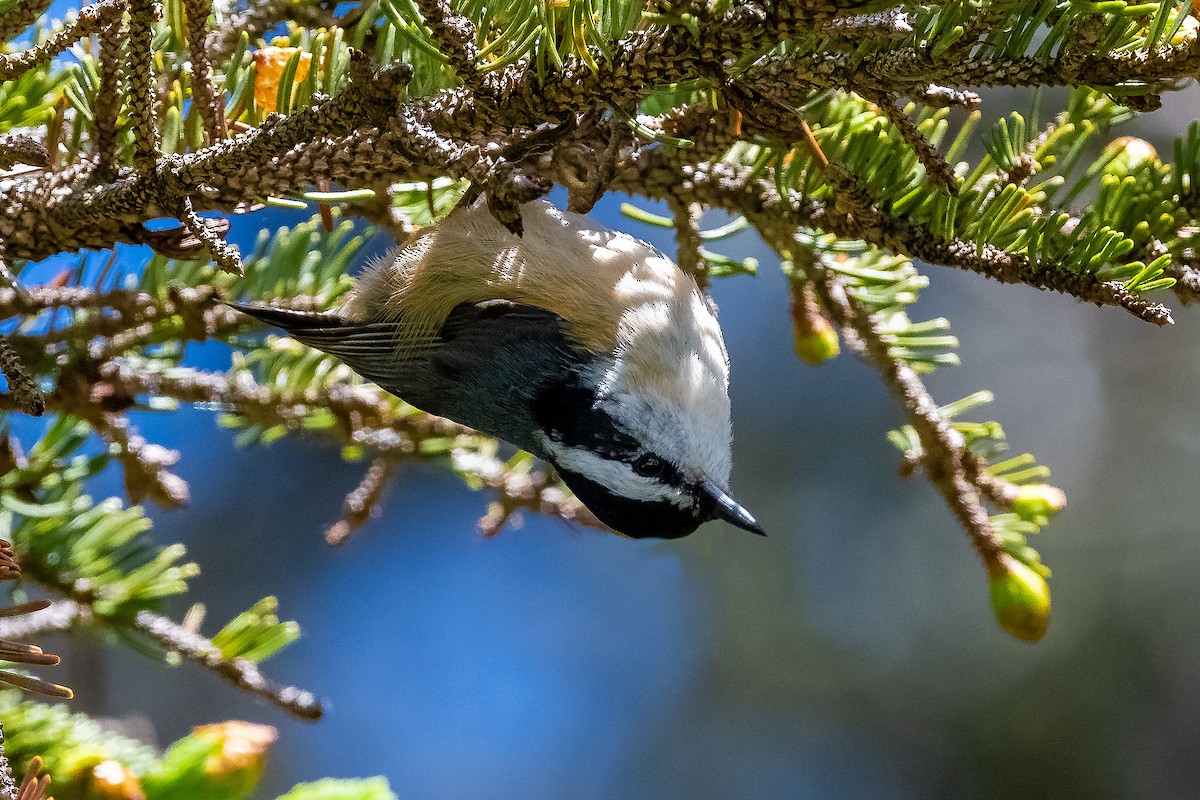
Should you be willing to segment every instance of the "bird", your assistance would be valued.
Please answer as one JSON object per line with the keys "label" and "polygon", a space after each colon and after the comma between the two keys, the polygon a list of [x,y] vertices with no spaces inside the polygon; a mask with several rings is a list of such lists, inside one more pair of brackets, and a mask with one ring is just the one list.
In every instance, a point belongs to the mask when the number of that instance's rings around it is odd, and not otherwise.
{"label": "bird", "polygon": [[728,356],[712,302],[677,264],[646,243],[540,200],[522,206],[523,233],[517,235],[494,219],[483,201],[459,207],[365,269],[341,306],[329,313],[293,311],[262,304],[228,303],[234,308],[281,329],[300,342],[337,357],[364,378],[418,408],[505,441],[550,463],[568,488],[605,525],[626,537],[674,539],[693,533],[704,521],[722,520],[751,533],[766,535],[756,519],[730,495],[732,439]]}

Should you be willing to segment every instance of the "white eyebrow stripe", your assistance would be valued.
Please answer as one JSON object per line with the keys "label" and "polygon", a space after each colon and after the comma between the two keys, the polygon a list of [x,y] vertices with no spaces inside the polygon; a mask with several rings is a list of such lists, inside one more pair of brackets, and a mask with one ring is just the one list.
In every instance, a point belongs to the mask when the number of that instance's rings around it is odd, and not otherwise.
{"label": "white eyebrow stripe", "polygon": [[665,484],[653,478],[647,478],[636,474],[630,464],[605,458],[584,448],[568,446],[542,435],[542,446],[556,464],[571,472],[577,473],[603,486],[616,495],[636,501],[651,502],[669,501],[680,507],[690,506],[689,498],[677,488]]}

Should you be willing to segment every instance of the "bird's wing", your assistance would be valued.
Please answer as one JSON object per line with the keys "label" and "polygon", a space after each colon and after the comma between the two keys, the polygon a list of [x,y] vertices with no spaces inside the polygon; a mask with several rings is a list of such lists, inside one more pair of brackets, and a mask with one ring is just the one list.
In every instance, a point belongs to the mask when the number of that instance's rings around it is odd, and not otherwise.
{"label": "bird's wing", "polygon": [[253,305],[229,302],[229,306],[287,332],[292,338],[314,348],[338,357],[366,378],[381,385],[394,381],[400,360],[396,357],[398,326],[395,322],[356,322],[331,314],[296,311],[260,305]]}
{"label": "bird's wing", "polygon": [[298,341],[335,356],[364,377],[418,405],[423,398],[451,393],[448,385],[469,376],[476,386],[487,384],[490,391],[508,394],[508,386],[525,383],[541,370],[560,369],[568,358],[565,322],[551,311],[502,299],[478,303],[463,303],[454,308],[436,334],[416,347],[398,345],[401,321],[357,322],[331,314],[294,311],[266,306],[228,303],[232,307],[282,329]]}

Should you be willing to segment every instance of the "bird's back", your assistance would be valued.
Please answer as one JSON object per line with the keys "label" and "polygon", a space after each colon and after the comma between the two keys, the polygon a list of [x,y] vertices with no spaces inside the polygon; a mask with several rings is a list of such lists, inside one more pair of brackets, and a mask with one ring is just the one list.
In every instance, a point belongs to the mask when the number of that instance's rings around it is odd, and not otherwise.
{"label": "bird's back", "polygon": [[572,337],[587,350],[613,353],[619,345],[618,323],[629,309],[650,302],[681,300],[697,290],[670,260],[631,236],[602,228],[586,218],[540,202],[526,205],[522,211],[524,235],[518,238],[494,220],[483,203],[460,209],[367,268],[345,307],[346,316],[361,321],[390,321],[399,323],[399,349],[414,348],[435,335],[455,306],[501,299],[546,309],[569,321]]}

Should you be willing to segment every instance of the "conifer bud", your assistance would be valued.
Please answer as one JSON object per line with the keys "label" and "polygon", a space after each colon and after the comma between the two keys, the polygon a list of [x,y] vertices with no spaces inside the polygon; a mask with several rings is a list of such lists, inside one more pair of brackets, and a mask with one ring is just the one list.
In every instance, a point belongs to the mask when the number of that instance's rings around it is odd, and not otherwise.
{"label": "conifer bud", "polygon": [[277,730],[271,726],[232,720],[225,722],[199,726],[193,729],[192,737],[219,745],[207,758],[203,770],[208,777],[232,781],[249,787],[256,785],[263,770],[267,753],[277,737]]}
{"label": "conifer bud", "polygon": [[262,774],[268,749],[278,735],[273,727],[239,721],[229,721],[195,727],[192,733],[174,743],[163,756],[158,769],[144,777],[151,798],[193,798],[197,800],[243,800],[252,794]]}
{"label": "conifer bud", "polygon": [[1143,164],[1157,159],[1158,155],[1156,149],[1148,142],[1140,138],[1129,136],[1122,136],[1110,142],[1104,149],[1104,157],[1113,157],[1104,170],[1108,174],[1123,176],[1130,174]]}
{"label": "conifer bud", "polygon": [[1051,605],[1049,588],[1044,578],[1030,567],[1005,553],[1001,553],[988,567],[990,600],[998,625],[1016,638],[1027,641],[1038,641],[1044,636],[1048,623]]}
{"label": "conifer bud", "polygon": [[1012,509],[1018,516],[1027,521],[1042,525],[1066,506],[1066,497],[1064,492],[1059,488],[1046,484],[1030,484],[1017,487],[1016,495],[1012,502]]}
{"label": "conifer bud", "polygon": [[115,760],[109,759],[94,764],[83,777],[83,796],[89,800],[144,800],[145,795],[140,781],[126,766]]}
{"label": "conifer bud", "polygon": [[836,357],[840,352],[839,336],[834,328],[822,314],[808,285],[798,282],[793,282],[791,296],[791,314],[793,322],[794,348],[797,355],[808,364],[819,365]]}

